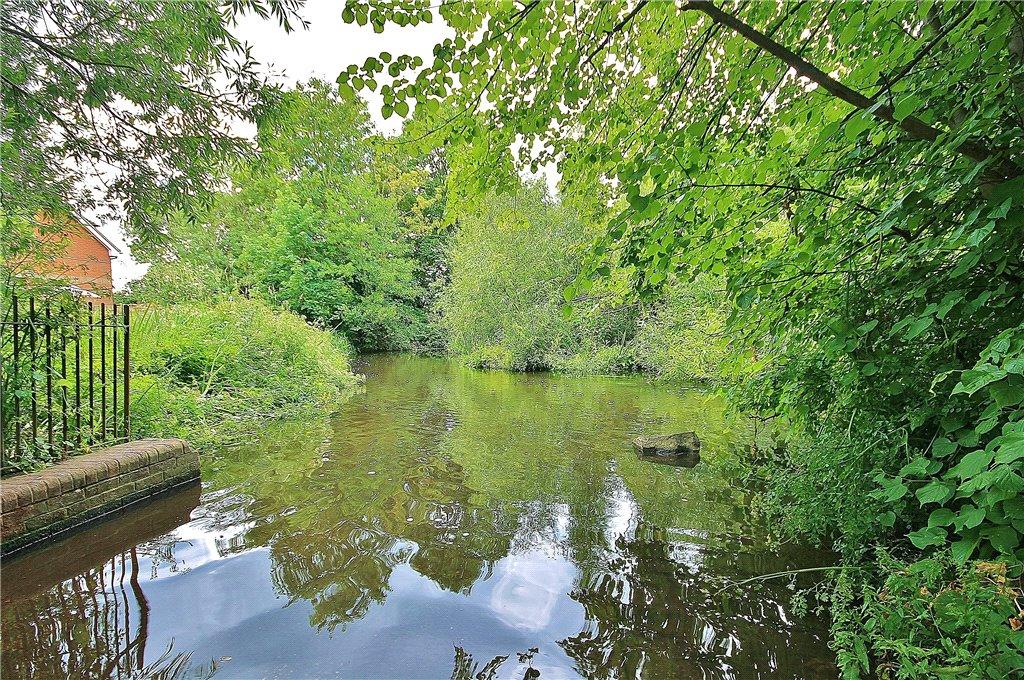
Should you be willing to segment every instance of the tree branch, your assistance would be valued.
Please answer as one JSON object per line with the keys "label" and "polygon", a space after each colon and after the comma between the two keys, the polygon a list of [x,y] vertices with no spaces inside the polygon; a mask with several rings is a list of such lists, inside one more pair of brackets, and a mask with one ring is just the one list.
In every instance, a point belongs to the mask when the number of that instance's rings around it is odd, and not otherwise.
{"label": "tree branch", "polygon": [[[866,111],[875,117],[898,126],[915,139],[934,142],[944,133],[913,115],[897,120],[892,107],[880,103],[849,87],[832,77],[797,54],[741,20],[717,7],[709,0],[690,0],[682,9],[700,11],[716,22],[726,26],[762,49],[781,60],[801,76],[810,80],[831,94],[862,110]],[[982,140],[970,139],[959,144],[955,149],[958,153],[978,163],[988,162],[996,157],[993,152]],[[1003,178],[1013,178],[1021,175],[1021,169],[1016,163],[996,158],[992,170]]]}

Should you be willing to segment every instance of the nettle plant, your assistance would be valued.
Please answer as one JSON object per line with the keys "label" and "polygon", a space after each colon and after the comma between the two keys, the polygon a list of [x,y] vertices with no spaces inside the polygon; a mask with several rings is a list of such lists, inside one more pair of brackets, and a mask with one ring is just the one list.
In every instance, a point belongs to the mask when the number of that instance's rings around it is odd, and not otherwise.
{"label": "nettle plant", "polygon": [[[950,393],[949,406],[940,421],[940,433],[925,452],[917,456],[894,476],[879,473],[877,479],[881,487],[873,496],[888,502],[896,502],[912,494],[923,508],[929,509],[927,525],[909,534],[910,541],[920,549],[950,543],[954,558],[963,561],[978,553],[982,556],[1015,555],[1018,560],[1024,558],[1019,538],[1024,532],[1024,479],[1021,474],[1024,457],[1024,327],[1019,326],[999,334],[986,348],[976,366],[963,372]],[[889,511],[884,519],[890,526],[896,521],[895,513]],[[942,373],[935,381],[940,384],[949,378],[949,373]]]}

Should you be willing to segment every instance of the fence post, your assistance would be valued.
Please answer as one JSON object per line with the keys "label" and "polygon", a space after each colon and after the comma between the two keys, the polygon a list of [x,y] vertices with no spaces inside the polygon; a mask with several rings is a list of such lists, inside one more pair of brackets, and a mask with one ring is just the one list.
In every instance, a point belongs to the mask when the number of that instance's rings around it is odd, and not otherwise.
{"label": "fence post", "polygon": [[20,458],[21,450],[21,431],[20,414],[21,402],[19,394],[19,352],[20,348],[19,335],[19,316],[18,299],[16,295],[12,299],[13,305],[13,327],[14,331],[13,340],[13,349],[14,369],[13,373],[14,397],[14,451],[15,459]]}
{"label": "fence post", "polygon": [[100,303],[100,327],[101,335],[100,339],[101,389],[101,432],[100,441],[105,440],[107,432],[106,368],[106,307],[105,303]]}
{"label": "fence post", "polygon": [[129,305],[126,304],[122,306],[124,331],[123,338],[123,374],[124,378],[123,393],[123,401],[124,419],[123,430],[125,441],[130,441],[130,318]]}
{"label": "fence post", "polygon": [[29,297],[29,320],[30,342],[29,365],[31,410],[32,451],[35,451],[38,445],[38,402],[36,393],[35,376],[36,330],[35,322],[36,322],[35,304],[34,297]]}
{"label": "fence post", "polygon": [[62,413],[61,422],[61,433],[62,437],[61,446],[61,452],[62,458],[68,458],[68,399],[67,376],[67,324],[62,322],[60,330],[60,340],[61,354],[60,358],[61,374],[61,409]]}
{"label": "fence post", "polygon": [[113,302],[112,309],[112,398],[112,441],[116,442],[118,439],[118,380],[117,374],[118,368],[118,305]]}

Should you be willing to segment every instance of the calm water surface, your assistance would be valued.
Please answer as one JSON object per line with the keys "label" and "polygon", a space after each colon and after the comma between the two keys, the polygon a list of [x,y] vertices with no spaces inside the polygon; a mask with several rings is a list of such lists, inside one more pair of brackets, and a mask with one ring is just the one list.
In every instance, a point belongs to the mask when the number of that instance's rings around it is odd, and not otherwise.
{"label": "calm water surface", "polygon": [[[836,678],[824,622],[792,614],[787,580],[760,581],[719,593],[725,583],[785,569],[824,564],[827,556],[794,547],[772,545],[746,510],[746,495],[729,477],[731,450],[750,436],[724,418],[720,402],[696,392],[655,387],[636,379],[595,379],[475,372],[438,360],[378,355],[356,366],[366,377],[365,391],[340,405],[334,417],[276,426],[251,446],[207,455],[201,486],[175,492],[43,549],[3,563],[2,676],[6,678],[140,677],[157,668],[186,677],[260,678],[265,677],[518,678],[619,677],[676,678]],[[703,462],[692,470],[637,461],[627,442],[637,434],[693,429],[704,439]]]}

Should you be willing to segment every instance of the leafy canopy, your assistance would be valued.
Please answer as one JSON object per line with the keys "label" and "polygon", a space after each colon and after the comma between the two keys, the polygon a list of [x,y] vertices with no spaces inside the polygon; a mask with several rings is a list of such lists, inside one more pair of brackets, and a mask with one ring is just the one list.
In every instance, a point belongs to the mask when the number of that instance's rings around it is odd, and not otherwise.
{"label": "leafy canopy", "polygon": [[111,3],[100,0],[5,0],[0,21],[0,88],[3,102],[0,156],[4,169],[0,185],[5,214],[31,219],[41,210],[54,214],[124,214],[129,231],[145,239],[156,237],[164,217],[177,210],[189,210],[196,199],[209,197],[220,163],[249,151],[249,146],[231,127],[243,121],[252,121],[259,111],[266,86],[247,47],[230,33],[236,18],[245,11],[273,17],[290,31],[302,0],[223,0],[219,2],[139,2]]}
{"label": "leafy canopy", "polygon": [[158,262],[133,292],[139,298],[172,301],[240,291],[282,304],[319,326],[338,330],[360,349],[406,348],[422,329],[424,292],[417,279],[418,268],[400,218],[396,195],[382,186],[375,165],[375,149],[368,115],[361,100],[339,98],[331,86],[315,81],[283,94],[260,116],[258,129],[259,157],[234,165],[229,174],[231,190],[218,193],[209,211],[195,222],[180,218],[171,222],[170,239],[142,254]]}

